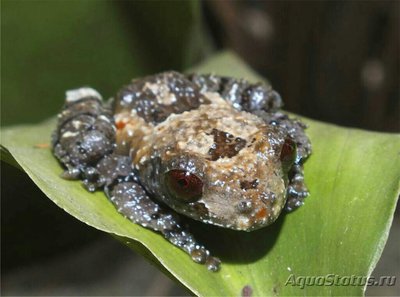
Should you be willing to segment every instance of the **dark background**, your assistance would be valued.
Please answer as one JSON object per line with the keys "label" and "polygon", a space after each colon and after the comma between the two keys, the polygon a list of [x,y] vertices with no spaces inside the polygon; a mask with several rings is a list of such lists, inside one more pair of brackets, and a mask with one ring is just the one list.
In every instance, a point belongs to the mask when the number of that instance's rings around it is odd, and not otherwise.
{"label": "dark background", "polygon": [[399,1],[269,1],[215,1],[207,3],[211,23],[218,29],[213,31],[219,45],[235,49],[253,68],[267,77],[282,95],[288,110],[319,120],[372,130],[400,132],[399,55],[400,51],[399,36]]}
{"label": "dark background", "polygon": [[[184,1],[117,1],[5,1],[1,1],[1,125],[5,126],[23,123],[36,123],[56,114],[62,104],[65,90],[87,84],[99,90],[106,98],[112,96],[118,88],[134,77],[169,69],[183,70],[197,63],[219,49],[231,48],[257,71],[268,79],[283,97],[286,110],[320,120],[343,125],[378,131],[400,132],[399,55],[399,26],[400,6],[398,1],[281,1]],[[1,271],[3,295],[130,295],[188,294],[143,260],[106,235],[79,222],[57,207],[41,193],[29,178],[13,167],[2,162],[1,173]],[[391,238],[376,271],[384,275],[399,275],[400,254],[395,247],[398,242],[399,220],[395,218]],[[384,291],[380,288],[369,288],[370,294],[400,294],[400,291]]]}

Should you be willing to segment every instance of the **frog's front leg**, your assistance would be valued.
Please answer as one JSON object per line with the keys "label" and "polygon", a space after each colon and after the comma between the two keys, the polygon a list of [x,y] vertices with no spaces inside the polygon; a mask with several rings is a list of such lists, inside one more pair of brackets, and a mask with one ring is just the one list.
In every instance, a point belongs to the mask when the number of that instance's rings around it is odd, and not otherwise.
{"label": "frog's front leg", "polygon": [[210,271],[218,271],[220,264],[220,259],[211,256],[208,250],[197,242],[191,234],[181,225],[177,216],[173,213],[164,209],[152,200],[149,197],[141,185],[133,181],[123,181],[123,180],[114,185],[106,186],[106,193],[109,198],[116,207],[118,211],[130,220],[147,228],[159,232],[174,245],[180,248],[190,255],[193,260],[198,263],[205,264]]}

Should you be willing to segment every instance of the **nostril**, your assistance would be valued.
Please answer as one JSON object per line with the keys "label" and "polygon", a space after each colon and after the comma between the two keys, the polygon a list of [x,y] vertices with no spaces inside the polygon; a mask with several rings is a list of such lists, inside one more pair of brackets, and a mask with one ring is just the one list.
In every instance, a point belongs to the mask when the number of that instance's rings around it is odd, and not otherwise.
{"label": "nostril", "polygon": [[240,181],[240,186],[242,190],[256,189],[259,183],[259,180],[257,179],[255,179],[251,181],[248,180]]}
{"label": "nostril", "polygon": [[253,207],[253,203],[251,201],[247,200],[242,200],[236,206],[239,213],[248,213],[252,211]]}

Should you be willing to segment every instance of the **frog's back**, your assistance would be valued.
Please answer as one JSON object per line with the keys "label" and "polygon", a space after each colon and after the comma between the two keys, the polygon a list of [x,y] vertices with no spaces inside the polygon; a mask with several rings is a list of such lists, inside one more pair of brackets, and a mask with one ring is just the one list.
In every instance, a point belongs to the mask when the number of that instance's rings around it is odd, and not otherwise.
{"label": "frog's back", "polygon": [[156,125],[164,121],[171,114],[178,114],[198,108],[201,104],[207,104],[208,100],[201,94],[199,89],[196,84],[187,79],[184,75],[173,71],[162,73],[158,75],[146,77],[133,81],[118,92],[114,102],[114,114],[127,112],[131,113],[132,111],[149,123]]}

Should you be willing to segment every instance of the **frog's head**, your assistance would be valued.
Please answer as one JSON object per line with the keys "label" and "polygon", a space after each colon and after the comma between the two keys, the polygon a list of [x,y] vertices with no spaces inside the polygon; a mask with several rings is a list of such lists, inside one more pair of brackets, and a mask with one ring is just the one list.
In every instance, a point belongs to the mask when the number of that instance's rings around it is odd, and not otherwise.
{"label": "frog's head", "polygon": [[215,107],[204,110],[197,110],[195,114],[172,117],[170,121],[160,128],[156,135],[149,161],[138,167],[141,180],[148,191],[179,213],[200,221],[233,229],[250,231],[270,224],[276,220],[285,204],[287,191],[288,173],[296,157],[296,148],[294,143],[280,128],[267,125],[256,116],[243,112],[233,112]]}

